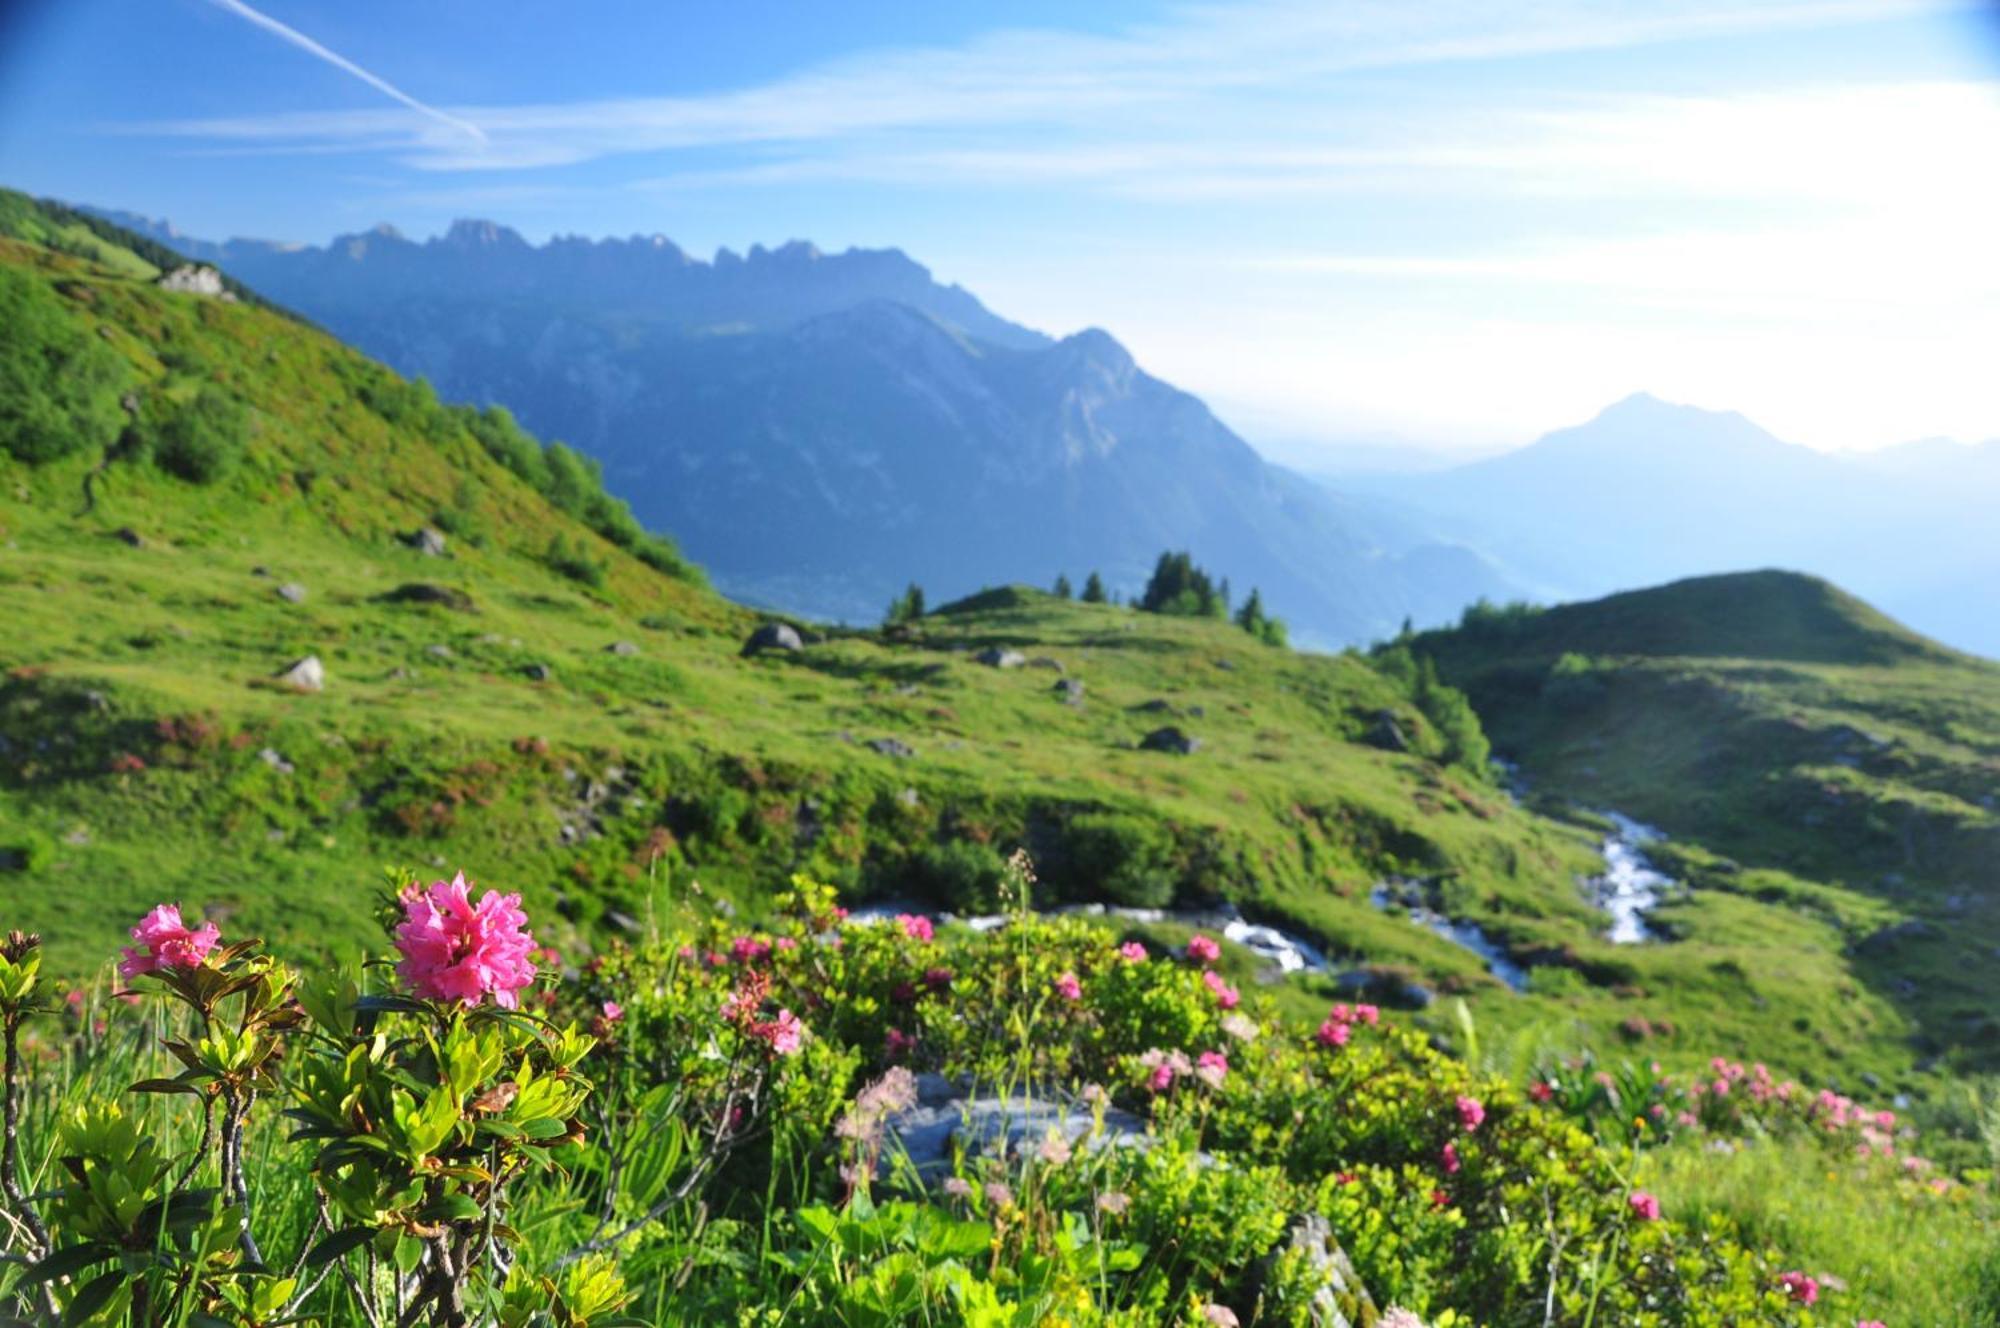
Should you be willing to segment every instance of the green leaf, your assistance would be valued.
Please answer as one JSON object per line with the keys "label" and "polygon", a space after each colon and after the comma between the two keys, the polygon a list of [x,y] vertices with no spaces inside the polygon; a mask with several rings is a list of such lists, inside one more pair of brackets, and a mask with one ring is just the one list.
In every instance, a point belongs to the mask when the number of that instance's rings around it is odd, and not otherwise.
{"label": "green leaf", "polygon": [[92,1243],[71,1246],[55,1251],[29,1268],[19,1284],[24,1289],[67,1276],[113,1256],[116,1252],[108,1246]]}
{"label": "green leaf", "polygon": [[66,1328],[85,1323],[109,1302],[125,1281],[123,1270],[114,1270],[100,1275],[82,1288],[72,1300],[65,1313],[63,1322]]}
{"label": "green leaf", "polygon": [[334,1232],[316,1244],[305,1256],[307,1266],[316,1267],[325,1265],[366,1244],[376,1234],[372,1229],[356,1227]]}

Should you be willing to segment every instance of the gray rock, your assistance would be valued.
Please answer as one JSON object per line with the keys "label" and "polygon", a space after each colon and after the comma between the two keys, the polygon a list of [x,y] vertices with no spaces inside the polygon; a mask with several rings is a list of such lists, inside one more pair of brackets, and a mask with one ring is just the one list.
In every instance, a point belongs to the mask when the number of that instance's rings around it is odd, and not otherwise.
{"label": "gray rock", "polygon": [[382,603],[435,605],[461,612],[472,612],[475,608],[473,599],[465,591],[434,583],[416,582],[402,584],[376,598]]}
{"label": "gray rock", "polygon": [[541,663],[534,663],[524,667],[523,672],[526,677],[533,681],[550,681],[553,676],[553,672],[549,665]]}
{"label": "gray rock", "polygon": [[289,582],[277,586],[275,592],[277,596],[289,603],[295,604],[303,604],[308,597],[308,590],[304,585],[294,582]]}
{"label": "gray rock", "polygon": [[635,656],[641,653],[637,645],[629,641],[620,640],[612,643],[606,647],[606,653],[621,656]]}
{"label": "gray rock", "polygon": [[1410,751],[1410,744],[1393,711],[1385,708],[1376,712],[1366,738],[1369,744],[1383,750],[1400,753]]}
{"label": "gray rock", "polygon": [[404,542],[421,554],[434,557],[441,556],[446,552],[447,538],[443,533],[430,526],[423,526],[403,536]]}
{"label": "gray rock", "polygon": [[1088,1149],[1146,1145],[1146,1121],[1120,1108],[1106,1109],[1103,1133],[1085,1141],[1094,1124],[1093,1112],[1087,1105],[1027,1096],[998,1097],[973,1094],[970,1089],[935,1074],[917,1075],[918,1104],[887,1119],[884,1131],[892,1146],[884,1153],[905,1152],[922,1178],[932,1181],[950,1173],[955,1143],[970,1157],[1035,1148],[1053,1129],[1071,1143]]}
{"label": "gray rock", "polygon": [[447,659],[453,657],[454,652],[447,644],[437,643],[426,647],[426,653],[434,658]]}
{"label": "gray rock", "polygon": [[147,546],[147,542],[136,530],[129,526],[124,526],[113,532],[113,537],[133,548],[143,549]]}
{"label": "gray rock", "polygon": [[777,650],[787,652],[798,652],[804,650],[804,644],[797,631],[788,624],[780,622],[766,622],[758,627],[746,641],[739,653],[746,658],[768,650]]}
{"label": "gray rock", "polygon": [[609,910],[604,915],[605,920],[612,926],[629,935],[639,935],[643,930],[641,924],[628,914],[615,910]]}
{"label": "gray rock", "polygon": [[315,655],[309,655],[295,662],[277,675],[278,681],[297,690],[316,693],[323,690],[325,683],[325,671],[321,660]]}
{"label": "gray rock", "polygon": [[1078,703],[1084,698],[1086,688],[1082,680],[1064,677],[1055,683],[1052,690],[1071,703]]}
{"label": "gray rock", "polygon": [[1234,671],[1235,666],[1232,660],[1224,658],[1214,660],[1214,666],[1218,669],[1225,671]]}
{"label": "gray rock", "polygon": [[1275,1251],[1259,1264],[1260,1279],[1269,1278],[1282,1254],[1300,1251],[1320,1286],[1311,1298],[1308,1320],[1314,1328],[1368,1328],[1377,1322],[1378,1311],[1346,1252],[1335,1238],[1328,1220],[1317,1214],[1305,1214],[1295,1221],[1281,1250]]}
{"label": "gray rock", "polygon": [[266,747],[258,752],[258,759],[277,772],[288,775],[293,773],[296,767],[273,748]]}
{"label": "gray rock", "polygon": [[882,755],[902,759],[913,758],[916,754],[915,749],[897,738],[876,738],[868,741],[865,745],[871,750]]}
{"label": "gray rock", "polygon": [[1142,750],[1165,752],[1183,755],[1190,755],[1198,751],[1202,744],[1200,739],[1187,734],[1175,726],[1166,726],[1148,733],[1138,744]]}
{"label": "gray rock", "polygon": [[1019,651],[998,646],[992,646],[978,652],[974,657],[975,661],[986,666],[1002,669],[1021,667],[1027,663],[1027,657]]}

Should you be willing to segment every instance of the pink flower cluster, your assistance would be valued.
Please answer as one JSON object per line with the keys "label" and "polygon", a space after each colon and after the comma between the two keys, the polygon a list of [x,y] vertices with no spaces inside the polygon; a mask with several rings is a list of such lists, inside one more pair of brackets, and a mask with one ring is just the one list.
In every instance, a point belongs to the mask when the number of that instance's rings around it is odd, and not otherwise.
{"label": "pink flower cluster", "polygon": [[1143,943],[1135,940],[1126,942],[1119,947],[1119,953],[1125,961],[1134,963],[1143,962],[1148,959],[1148,952]]}
{"label": "pink flower cluster", "polygon": [[797,1052],[803,1044],[805,1026],[788,1008],[780,1008],[774,1018],[766,1020],[761,1016],[770,992],[770,979],[764,972],[754,970],[744,975],[739,986],[724,999],[721,1012],[725,1020],[735,1026],[744,1037],[765,1044],[775,1055],[788,1056]]}
{"label": "pink flower cluster", "polygon": [[1202,979],[1220,1007],[1225,1010],[1234,1009],[1240,1002],[1239,990],[1225,981],[1219,973],[1211,969],[1205,969],[1202,974]]}
{"label": "pink flower cluster", "polygon": [[1220,946],[1214,939],[1204,934],[1197,933],[1190,938],[1186,947],[1186,955],[1190,960],[1205,964],[1215,962],[1220,956]]}
{"label": "pink flower cluster", "polygon": [[923,942],[928,942],[934,939],[934,925],[928,917],[908,913],[897,915],[894,921],[907,938]]}
{"label": "pink flower cluster", "polygon": [[1229,1069],[1229,1063],[1225,1054],[1217,1051],[1203,1051],[1196,1059],[1195,1077],[1210,1089],[1219,1091],[1224,1085]]}
{"label": "pink flower cluster", "polygon": [[1780,1275],[1778,1279],[1779,1285],[1794,1302],[1803,1305],[1810,1306],[1818,1300],[1820,1285],[1817,1279],[1805,1273],[1797,1271],[1789,1271]]}
{"label": "pink flower cluster", "polygon": [[1075,972],[1065,972],[1055,980],[1053,986],[1056,994],[1066,1001],[1075,1002],[1082,998],[1082,986]]}
{"label": "pink flower cluster", "polygon": [[219,941],[219,928],[212,922],[205,922],[198,928],[190,929],[184,924],[179,906],[161,903],[146,914],[129,933],[141,946],[124,948],[119,968],[120,976],[127,980],[166,968],[191,968],[200,966]]}
{"label": "pink flower cluster", "polygon": [[1156,1094],[1164,1093],[1171,1087],[1176,1077],[1190,1075],[1193,1071],[1193,1064],[1185,1054],[1179,1050],[1167,1051],[1153,1047],[1139,1058],[1139,1066],[1147,1071],[1146,1084],[1150,1091]]}
{"label": "pink flower cluster", "polygon": [[1379,1021],[1379,1009],[1375,1005],[1364,1003],[1351,1006],[1344,1002],[1334,1004],[1316,1034],[1316,1039],[1323,1047],[1334,1048],[1345,1046],[1351,1038],[1352,1030],[1355,1025],[1375,1026]]}
{"label": "pink flower cluster", "polygon": [[519,895],[486,891],[475,904],[462,871],[451,882],[435,881],[428,887],[411,886],[400,896],[406,918],[395,928],[394,941],[403,958],[397,973],[414,993],[424,998],[475,1005],[490,995],[498,1005],[510,1009],[518,1007],[518,992],[532,983],[538,970],[531,956],[537,951]]}
{"label": "pink flower cluster", "polygon": [[1479,1099],[1463,1095],[1456,1098],[1456,1110],[1462,1129],[1468,1133],[1476,1131],[1486,1118],[1486,1109]]}
{"label": "pink flower cluster", "polygon": [[1628,1205],[1635,1216],[1642,1221],[1659,1221],[1663,1212],[1660,1203],[1656,1196],[1642,1190],[1633,1192],[1628,1198]]}

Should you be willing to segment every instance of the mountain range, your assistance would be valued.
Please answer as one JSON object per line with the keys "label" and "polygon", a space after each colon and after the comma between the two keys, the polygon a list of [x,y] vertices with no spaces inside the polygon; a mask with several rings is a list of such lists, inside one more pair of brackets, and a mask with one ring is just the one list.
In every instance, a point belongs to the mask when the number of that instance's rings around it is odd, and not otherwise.
{"label": "mountain range", "polygon": [[695,259],[663,236],[529,243],[507,227],[467,220],[422,243],[384,227],[313,248],[256,241],[199,242],[143,217],[103,214],[190,256],[211,262],[450,398],[503,403],[531,430],[568,441],[603,463],[606,479],[647,525],[669,532],[737,598],[833,620],[870,621],[905,583],[921,579],[936,599],[1010,581],[1041,583],[1098,570],[1114,591],[1136,592],[1162,549],[1185,547],[1242,593],[1255,585],[1307,644],[1346,645],[1391,634],[1404,619],[1443,622],[1473,600],[1517,591],[1480,556],[1448,540],[1431,540],[1263,459],[1194,397],[1144,372],[1114,337],[1095,328],[1058,340],[1006,320],[895,249],[827,254],[804,242]]}
{"label": "mountain range", "polygon": [[1614,404],[1586,423],[1553,432],[1517,451],[1432,473],[1353,477],[1346,486],[1386,504],[1402,521],[1479,549],[1542,599],[1589,597],[1682,577],[1761,567],[1803,570],[1851,588],[1906,623],[1960,648],[2000,657],[2000,544],[1991,515],[2000,503],[2000,440],[1973,446],[1935,439],[1859,454],[1834,454],[1783,441],[1739,414],[1698,409],[1639,394]]}

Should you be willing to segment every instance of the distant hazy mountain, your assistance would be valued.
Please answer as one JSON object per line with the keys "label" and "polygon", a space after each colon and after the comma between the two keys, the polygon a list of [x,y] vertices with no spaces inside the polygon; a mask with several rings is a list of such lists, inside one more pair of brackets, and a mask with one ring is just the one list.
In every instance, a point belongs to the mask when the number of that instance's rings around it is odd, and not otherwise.
{"label": "distant hazy mountain", "polygon": [[1518,451],[1434,474],[1378,477],[1354,482],[1366,492],[1399,504],[1402,516],[1440,538],[1466,542],[1492,556],[1507,572],[1552,599],[1594,595],[1694,575],[1773,565],[1809,572],[1849,587],[1921,631],[1964,649],[2000,656],[2000,442],[1972,446],[1934,440],[1862,455],[1827,454],[1779,440],[1740,415],[1695,409],[1639,395],[1613,405],[1586,424],[1554,432]]}
{"label": "distant hazy mountain", "polygon": [[1241,593],[1256,585],[1304,643],[1345,644],[1392,634],[1404,618],[1442,622],[1475,598],[1519,592],[1486,561],[1264,461],[1195,398],[1142,372],[1114,338],[1095,329],[1058,341],[1005,320],[895,249],[825,254],[802,242],[699,261],[660,236],[600,241],[560,238],[536,247],[508,228],[468,220],[421,244],[382,228],[316,248],[241,241],[206,245],[139,217],[112,218],[214,263],[404,372],[428,377],[444,397],[507,404],[531,430],[571,442],[604,462],[607,482],[647,524],[671,533],[732,595],[812,614],[869,621],[911,579],[940,599],[991,584],[1101,571],[1112,586],[1136,591],[1159,551],[1184,547]]}

